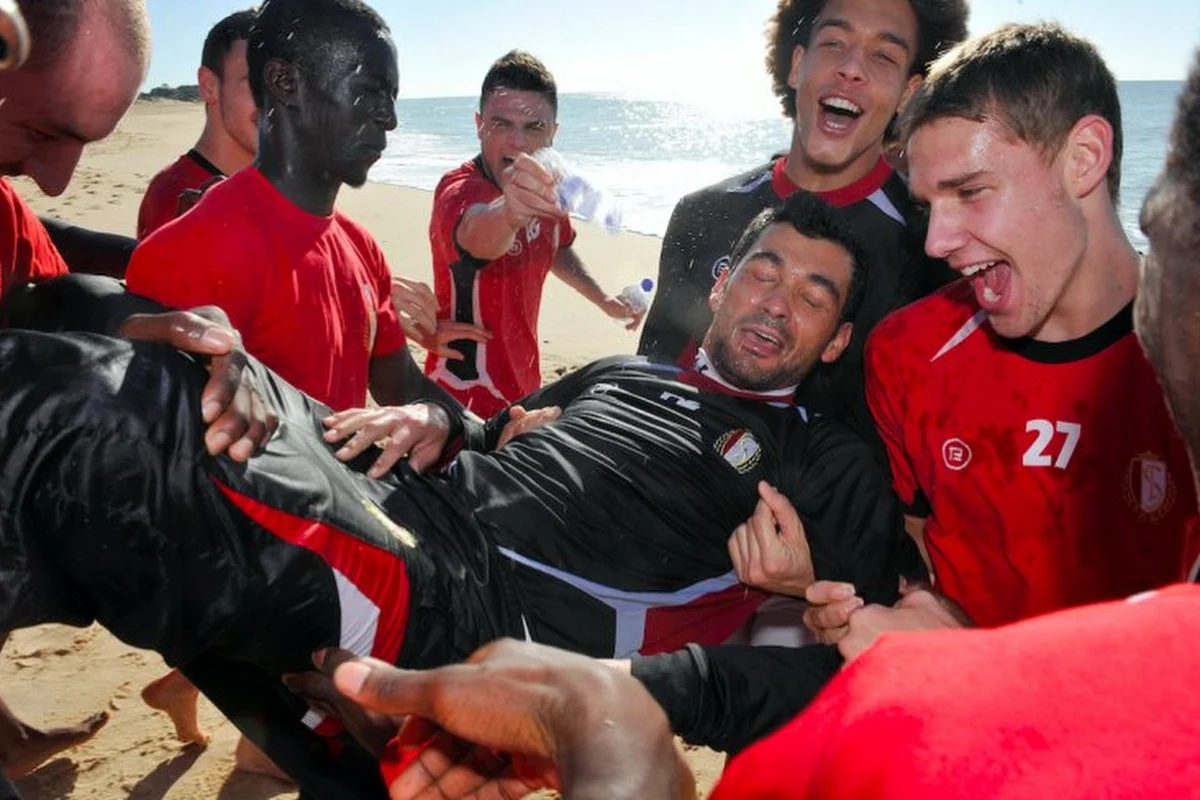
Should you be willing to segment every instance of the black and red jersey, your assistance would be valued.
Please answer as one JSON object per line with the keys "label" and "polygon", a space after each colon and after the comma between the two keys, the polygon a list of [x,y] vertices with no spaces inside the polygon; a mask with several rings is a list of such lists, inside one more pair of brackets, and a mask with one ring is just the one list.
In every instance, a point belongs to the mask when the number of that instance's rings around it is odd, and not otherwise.
{"label": "black and red jersey", "polygon": [[[866,284],[851,343],[834,365],[819,365],[799,389],[798,402],[850,425],[875,445],[873,424],[862,393],[863,348],[867,334],[886,314],[930,292],[953,276],[942,262],[929,260],[923,255],[924,221],[912,203],[905,181],[881,158],[875,168],[860,180],[839,189],[817,194],[839,211],[868,255]],[[691,342],[700,342],[712,320],[707,298],[719,273],[732,266],[732,250],[754,217],[799,190],[786,174],[786,157],[779,157],[762,166],[684,197],[674,209],[662,246],[656,292],[644,326],[638,352],[661,360],[676,360]]]}

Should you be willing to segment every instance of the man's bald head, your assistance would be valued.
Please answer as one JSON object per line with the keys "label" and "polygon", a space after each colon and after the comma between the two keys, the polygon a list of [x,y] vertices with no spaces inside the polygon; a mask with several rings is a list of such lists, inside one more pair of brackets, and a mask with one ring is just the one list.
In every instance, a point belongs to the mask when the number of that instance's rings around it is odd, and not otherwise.
{"label": "man's bald head", "polygon": [[144,71],[148,64],[150,52],[150,32],[148,16],[144,0],[18,0],[18,4],[27,24],[33,44],[29,65],[31,69],[42,69],[59,61],[68,49],[76,44],[85,19],[103,24],[114,34]]}
{"label": "man's bald head", "polygon": [[108,137],[132,103],[145,76],[149,55],[149,29],[144,0],[19,0],[30,33],[31,53],[29,62],[21,69],[0,73],[0,175],[29,175],[50,196],[60,194],[66,187],[86,144]]}

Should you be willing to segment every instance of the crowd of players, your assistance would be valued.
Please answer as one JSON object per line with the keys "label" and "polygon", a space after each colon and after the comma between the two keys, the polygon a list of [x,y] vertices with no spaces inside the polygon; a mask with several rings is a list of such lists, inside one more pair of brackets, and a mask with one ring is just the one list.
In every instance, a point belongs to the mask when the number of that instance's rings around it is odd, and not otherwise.
{"label": "crowd of players", "polygon": [[[770,28],[768,61],[795,135],[786,155],[680,201],[664,240],[657,293],[637,357],[606,358],[540,389],[535,321],[543,281],[552,272],[618,319],[631,310],[601,290],[571,248],[573,232],[538,150],[554,143],[557,87],[540,61],[514,50],[485,76],[477,121],[482,152],[439,184],[430,230],[436,285],[396,283],[372,234],[334,209],[342,185],[360,186],[396,124],[397,59],[387,24],[359,0],[274,0],[218,23],[206,43],[200,75],[208,119],[197,146],[153,181],[142,208],[138,243],[38,220],[6,181],[0,263],[6,332],[0,333],[0,628],[94,621],[179,668],[146,691],[193,740],[198,688],[310,797],[414,796],[434,782],[445,797],[560,786],[570,795],[689,796],[695,789],[669,734],[735,752],[782,730],[735,761],[717,796],[1087,795],[1121,786],[1171,797],[1193,780],[1194,710],[1182,691],[1193,590],[1180,587],[1138,604],[1098,606],[1002,629],[879,638],[884,632],[995,626],[1158,588],[1184,577],[1195,558],[1196,492],[1187,450],[1200,448],[1190,397],[1200,335],[1194,328],[1200,75],[1187,86],[1167,172],[1145,207],[1153,254],[1143,261],[1117,220],[1123,130],[1115,81],[1093,45],[1053,24],[1007,26],[968,41],[962,0],[782,0]],[[3,166],[53,194],[65,188],[85,143],[105,137],[131,102],[148,63],[145,9],[138,0],[57,0],[22,5],[34,53],[23,69],[4,73]],[[779,597],[792,598],[814,645],[776,647],[727,644],[764,626]],[[31,729],[6,713],[0,723],[0,760],[29,770]],[[95,723],[38,746],[41,757],[94,731]],[[889,130],[904,147],[905,177],[884,156]],[[1122,720],[1118,733],[1084,744],[1099,719]],[[405,347],[410,337],[430,349],[424,375]],[[214,322],[164,308],[218,307]],[[1171,735],[1151,736],[1151,719],[1178,721]],[[420,717],[404,726],[362,709]]]}

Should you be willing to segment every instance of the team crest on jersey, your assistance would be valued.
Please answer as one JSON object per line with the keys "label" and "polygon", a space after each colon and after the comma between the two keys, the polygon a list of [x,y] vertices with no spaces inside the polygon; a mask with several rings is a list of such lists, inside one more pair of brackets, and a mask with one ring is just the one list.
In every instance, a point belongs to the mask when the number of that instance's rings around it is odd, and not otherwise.
{"label": "team crest on jersey", "polygon": [[715,451],[723,458],[740,474],[746,474],[755,468],[761,460],[762,453],[761,446],[751,432],[745,429],[740,429],[723,434],[714,444]]}
{"label": "team crest on jersey", "polygon": [[730,255],[727,255],[714,262],[712,269],[712,276],[715,281],[722,273],[731,267],[732,263],[732,259]]}
{"label": "team crest on jersey", "polygon": [[1134,458],[1126,472],[1124,484],[1124,494],[1127,504],[1141,518],[1157,523],[1169,513],[1175,502],[1176,492],[1175,483],[1164,460],[1152,453],[1145,453]]}
{"label": "team crest on jersey", "polygon": [[958,438],[950,438],[943,445],[942,452],[944,462],[947,468],[953,471],[963,471],[969,465],[973,458],[973,451],[967,443]]}

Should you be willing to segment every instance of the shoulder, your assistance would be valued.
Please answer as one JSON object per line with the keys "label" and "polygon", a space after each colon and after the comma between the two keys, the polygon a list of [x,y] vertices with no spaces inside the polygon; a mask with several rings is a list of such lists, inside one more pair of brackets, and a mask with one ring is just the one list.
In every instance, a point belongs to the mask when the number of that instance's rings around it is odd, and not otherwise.
{"label": "shoulder", "polygon": [[500,188],[486,177],[480,169],[476,161],[469,161],[444,174],[435,188],[435,206],[449,198],[456,198],[466,195],[489,195],[489,199],[500,194]]}
{"label": "shoulder", "polygon": [[762,204],[761,196],[764,189],[770,192],[775,159],[738,174],[684,196],[677,205],[676,210],[737,202],[748,204]]}
{"label": "shoulder", "polygon": [[890,314],[870,333],[866,343],[868,363],[874,358],[885,358],[889,360],[913,358],[922,360],[927,363],[934,359],[946,348],[957,346],[974,335],[986,322],[974,298],[973,289],[967,281],[960,279],[913,303]]}

